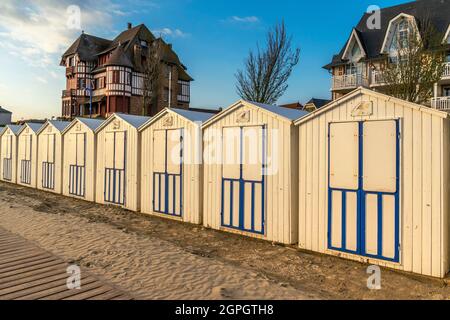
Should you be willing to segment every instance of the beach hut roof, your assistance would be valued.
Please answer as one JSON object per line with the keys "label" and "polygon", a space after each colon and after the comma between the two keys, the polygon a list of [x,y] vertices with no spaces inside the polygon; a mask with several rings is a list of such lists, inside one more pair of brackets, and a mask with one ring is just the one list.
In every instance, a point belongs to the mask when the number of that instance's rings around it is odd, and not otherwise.
{"label": "beach hut roof", "polygon": [[293,109],[287,108],[280,106],[271,105],[243,100],[239,100],[234,104],[228,107],[212,117],[203,124],[204,128],[208,126],[216,121],[220,119],[234,110],[242,106],[246,106],[263,109],[277,116],[281,117],[285,120],[291,122],[308,114],[308,112],[303,110]]}
{"label": "beach hut roof", "polygon": [[137,129],[138,129],[144,124],[151,119],[151,117],[126,114],[120,113],[113,113],[107,120],[103,121],[101,125],[97,127],[96,132],[100,131],[103,128],[115,118],[118,118],[126,122]]}
{"label": "beach hut roof", "polygon": [[16,135],[17,135],[22,127],[21,125],[6,125],[0,133],[1,134],[3,134],[8,128],[11,129],[12,132]]}
{"label": "beach hut roof", "polygon": [[19,134],[27,127],[28,127],[35,133],[37,133],[44,124],[42,123],[33,123],[30,122],[26,123],[22,126],[17,134]]}
{"label": "beach hut roof", "polygon": [[215,115],[214,113],[208,112],[203,112],[183,109],[173,108],[165,108],[156,115],[144,123],[139,129],[141,131],[143,130],[166,114],[172,112],[190,121],[203,123]]}

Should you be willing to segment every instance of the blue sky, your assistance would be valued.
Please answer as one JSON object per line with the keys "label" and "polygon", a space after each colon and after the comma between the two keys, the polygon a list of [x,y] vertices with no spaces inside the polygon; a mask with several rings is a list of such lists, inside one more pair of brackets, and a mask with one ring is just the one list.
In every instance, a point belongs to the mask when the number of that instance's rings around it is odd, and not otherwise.
{"label": "blue sky", "polygon": [[128,21],[134,24],[144,23],[157,35],[162,35],[167,42],[171,43],[195,80],[192,85],[192,107],[215,107],[231,105],[237,99],[234,74],[243,66],[243,62],[249,51],[264,40],[267,29],[284,18],[289,33],[293,35],[293,42],[301,48],[301,59],[289,82],[289,88],[278,103],[305,102],[311,97],[330,98],[330,76],[321,67],[329,62],[333,54],[337,53],[362,15],[371,4],[385,7],[409,1],[393,0],[296,1],[216,0],[130,0],[120,1],[110,0],[64,1],[50,0],[2,0],[0,4],[0,105],[12,111],[15,119],[36,117],[41,118],[61,115],[61,90],[65,88],[64,68],[59,67],[60,56],[82,31],[67,28],[67,6],[78,5],[81,10],[81,28],[87,33],[111,39],[125,28]]}

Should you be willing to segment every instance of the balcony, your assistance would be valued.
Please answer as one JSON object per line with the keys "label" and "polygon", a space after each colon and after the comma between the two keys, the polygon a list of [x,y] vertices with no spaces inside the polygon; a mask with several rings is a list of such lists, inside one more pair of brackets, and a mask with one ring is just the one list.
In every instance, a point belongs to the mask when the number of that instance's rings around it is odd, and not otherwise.
{"label": "balcony", "polygon": [[351,74],[349,75],[334,76],[333,78],[332,83],[333,90],[353,89],[358,87],[363,86],[367,87],[369,85],[369,81],[366,77],[361,74]]}
{"label": "balcony", "polygon": [[432,106],[432,108],[444,111],[450,111],[450,97],[435,97],[437,98],[432,98],[431,102]]}
{"label": "balcony", "polygon": [[75,89],[72,89],[68,90],[63,90],[62,93],[62,98],[66,98],[75,96],[76,91]]}

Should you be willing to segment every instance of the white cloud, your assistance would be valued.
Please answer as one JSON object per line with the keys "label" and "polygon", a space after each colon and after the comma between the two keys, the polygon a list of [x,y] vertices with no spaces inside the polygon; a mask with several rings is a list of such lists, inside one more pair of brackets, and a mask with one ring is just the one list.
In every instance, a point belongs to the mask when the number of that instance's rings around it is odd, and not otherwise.
{"label": "white cloud", "polygon": [[41,76],[35,76],[35,80],[43,84],[47,84],[48,82],[49,81],[45,78]]}
{"label": "white cloud", "polygon": [[254,16],[248,16],[244,17],[236,16],[232,16],[230,19],[231,21],[243,23],[258,23],[260,21],[258,17]]}
{"label": "white cloud", "polygon": [[[40,67],[57,66],[61,55],[64,51],[79,35],[81,30],[97,30],[105,26],[111,25],[114,16],[125,14],[120,5],[115,3],[111,0],[43,0],[39,1],[25,0],[19,4],[14,0],[1,0],[0,5],[0,45],[7,48],[9,53],[19,56],[31,66]],[[79,6],[81,14],[80,29],[68,28],[69,15],[68,6]]]}
{"label": "white cloud", "polygon": [[155,36],[165,36],[177,38],[183,38],[189,36],[189,34],[184,32],[179,29],[162,28],[162,29],[151,30],[153,31],[151,32],[155,34]]}

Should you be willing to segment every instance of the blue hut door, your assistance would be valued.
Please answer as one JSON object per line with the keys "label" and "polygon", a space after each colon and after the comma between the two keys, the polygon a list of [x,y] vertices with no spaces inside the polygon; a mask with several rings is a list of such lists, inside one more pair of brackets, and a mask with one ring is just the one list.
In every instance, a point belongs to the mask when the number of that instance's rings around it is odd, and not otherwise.
{"label": "blue hut door", "polygon": [[32,135],[22,135],[18,138],[22,140],[20,145],[23,146],[23,150],[21,150],[21,154],[23,158],[21,159],[20,168],[20,182],[24,184],[31,184],[31,178],[32,172],[31,174],[32,154]]}
{"label": "blue hut door", "polygon": [[399,120],[394,120],[335,123],[329,124],[329,186],[328,201],[329,205],[328,226],[328,247],[331,249],[378,259],[395,262],[399,262],[399,165],[400,161],[399,136]]}
{"label": "blue hut door", "polygon": [[126,205],[126,157],[127,139],[126,132],[113,131],[111,132],[106,132],[105,137],[105,150],[104,154],[105,160],[105,180],[104,184],[105,188],[104,197],[104,202],[120,205]]}
{"label": "blue hut door", "polygon": [[86,133],[75,133],[68,136],[71,141],[70,145],[74,147],[74,158],[72,158],[72,162],[69,168],[69,193],[76,196],[81,197],[85,197],[85,182],[86,168],[85,170],[86,162]]}
{"label": "blue hut door", "polygon": [[42,188],[52,190],[55,188],[55,163],[56,155],[55,157],[56,147],[56,134],[46,134],[42,140],[43,145],[38,147],[43,148],[44,152],[42,166]]}
{"label": "blue hut door", "polygon": [[13,147],[12,140],[12,135],[5,135],[2,140],[2,147],[3,169],[2,176],[3,174],[3,179],[7,181],[11,181],[12,179],[12,151]]}
{"label": "blue hut door", "polygon": [[153,192],[152,197],[153,211],[159,213],[177,217],[182,217],[183,213],[183,172],[182,168],[183,162],[183,129],[173,129],[169,130],[154,130],[153,143],[154,148],[153,155]]}
{"label": "blue hut door", "polygon": [[231,127],[223,128],[222,153],[222,169],[221,226],[247,232],[258,234],[265,234],[265,179],[264,166],[266,155],[265,137],[266,133],[265,126],[250,126],[246,127]]}

